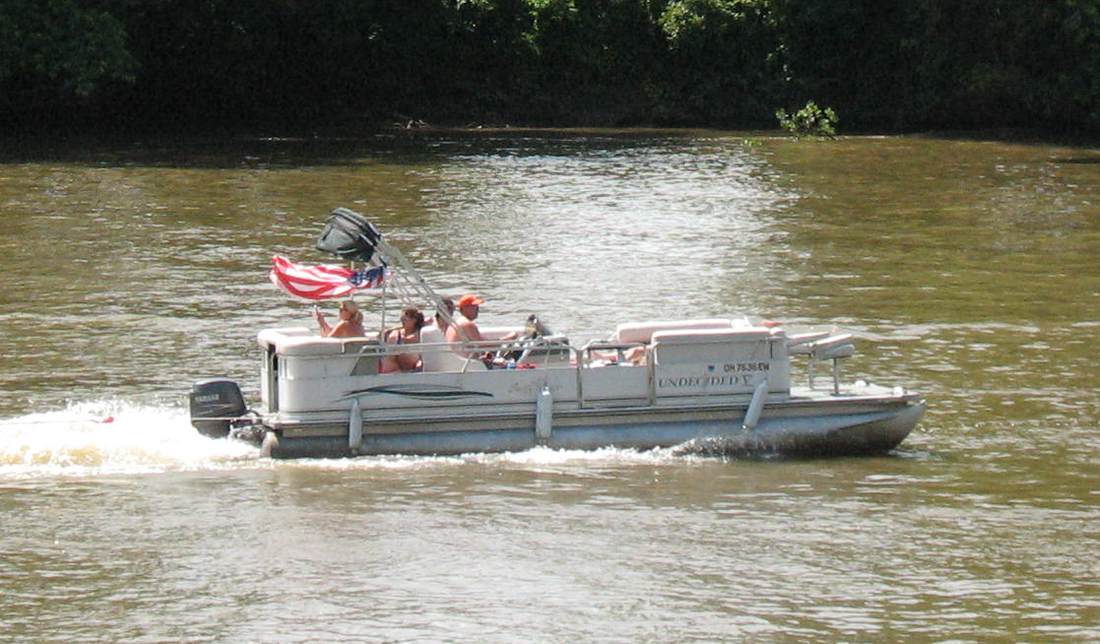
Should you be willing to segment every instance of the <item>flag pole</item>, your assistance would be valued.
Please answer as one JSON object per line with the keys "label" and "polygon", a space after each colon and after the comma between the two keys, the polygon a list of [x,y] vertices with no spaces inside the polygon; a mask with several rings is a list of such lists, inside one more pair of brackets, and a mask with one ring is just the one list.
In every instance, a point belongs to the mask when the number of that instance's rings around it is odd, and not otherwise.
{"label": "flag pole", "polygon": [[385,279],[384,272],[383,275],[381,305],[381,313],[379,338],[381,342],[385,342],[385,328],[387,301],[388,279]]}

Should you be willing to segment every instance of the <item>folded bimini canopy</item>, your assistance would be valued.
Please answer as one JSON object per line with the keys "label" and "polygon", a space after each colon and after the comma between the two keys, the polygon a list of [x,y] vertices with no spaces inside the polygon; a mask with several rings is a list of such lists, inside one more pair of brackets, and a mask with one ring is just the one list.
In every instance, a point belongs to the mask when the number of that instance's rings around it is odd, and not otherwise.
{"label": "folded bimini canopy", "polygon": [[346,208],[341,207],[333,210],[316,244],[318,250],[331,253],[345,260],[368,262],[372,259],[381,236],[380,232],[362,215]]}

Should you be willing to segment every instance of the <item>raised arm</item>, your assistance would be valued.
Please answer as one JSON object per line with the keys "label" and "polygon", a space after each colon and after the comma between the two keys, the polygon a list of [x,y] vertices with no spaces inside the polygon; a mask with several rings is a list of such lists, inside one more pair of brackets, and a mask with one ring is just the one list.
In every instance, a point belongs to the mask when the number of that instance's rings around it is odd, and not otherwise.
{"label": "raised arm", "polygon": [[313,315],[320,327],[322,337],[328,337],[333,333],[333,329],[329,324],[322,313],[319,308],[315,307],[313,311]]}

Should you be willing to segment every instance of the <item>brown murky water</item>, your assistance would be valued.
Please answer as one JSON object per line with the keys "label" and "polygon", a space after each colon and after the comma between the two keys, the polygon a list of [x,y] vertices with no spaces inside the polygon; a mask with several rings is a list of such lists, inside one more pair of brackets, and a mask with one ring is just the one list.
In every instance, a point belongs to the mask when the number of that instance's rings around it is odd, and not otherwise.
{"label": "brown murky water", "polygon": [[[855,138],[820,143],[733,133],[537,132],[328,140],[76,144],[0,153],[0,473],[0,639],[39,641],[120,640],[314,641],[318,640],[547,641],[1100,639],[1100,419],[1100,149],[925,138]],[[254,331],[267,324],[308,321],[308,309],[274,290],[264,278],[271,254],[320,261],[311,245],[328,211],[339,204],[365,212],[446,293],[481,292],[488,322],[516,322],[531,311],[570,334],[596,333],[619,320],[748,312],[796,323],[841,325],[861,338],[845,372],[925,392],[931,406],[919,430],[891,457],[813,461],[745,461],[614,450],[272,463],[247,446],[199,438],[188,425],[182,398],[192,379],[224,373],[255,391]]]}

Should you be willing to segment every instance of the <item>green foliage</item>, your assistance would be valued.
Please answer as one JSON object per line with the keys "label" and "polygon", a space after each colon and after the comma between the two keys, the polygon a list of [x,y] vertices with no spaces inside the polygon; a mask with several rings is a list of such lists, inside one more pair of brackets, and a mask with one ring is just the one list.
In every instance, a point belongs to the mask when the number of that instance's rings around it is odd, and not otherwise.
{"label": "green foliage", "polygon": [[665,72],[662,79],[666,98],[663,108],[666,113],[705,122],[719,123],[764,124],[770,115],[768,95],[775,91],[775,75],[769,55],[777,45],[766,19],[767,3],[759,0],[671,0],[656,20],[666,41]]}
{"label": "green foliage", "polygon": [[835,111],[831,108],[822,109],[813,101],[808,101],[805,106],[793,114],[789,114],[783,109],[776,110],[775,115],[781,127],[797,137],[812,136],[831,139],[836,137],[836,127],[838,120]]}
{"label": "green foliage", "polygon": [[538,89],[531,97],[530,112],[536,119],[561,122],[580,115],[588,123],[617,124],[639,120],[651,101],[645,89],[653,84],[655,69],[651,61],[659,61],[661,54],[660,44],[646,2],[639,0],[527,0],[533,16],[531,38],[535,51],[533,82]]}
{"label": "green foliage", "polygon": [[[129,121],[251,126],[259,121],[313,126],[391,122],[404,117],[430,121],[584,125],[679,124],[756,127],[773,123],[774,106],[799,104],[808,96],[845,114],[846,128],[892,129],[1038,126],[1100,133],[1100,0],[476,0],[3,0],[0,4],[0,118],[45,113],[60,117],[117,113]],[[823,109],[810,130],[824,136],[836,124]],[[802,110],[781,120],[797,130]]]}
{"label": "green foliage", "polygon": [[32,109],[47,103],[69,102],[74,98],[87,99],[106,85],[118,81],[133,81],[136,63],[127,48],[124,26],[109,13],[83,7],[73,0],[5,0],[0,7],[0,111],[6,102],[9,108],[17,111]]}

